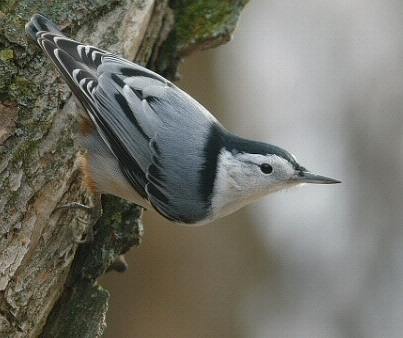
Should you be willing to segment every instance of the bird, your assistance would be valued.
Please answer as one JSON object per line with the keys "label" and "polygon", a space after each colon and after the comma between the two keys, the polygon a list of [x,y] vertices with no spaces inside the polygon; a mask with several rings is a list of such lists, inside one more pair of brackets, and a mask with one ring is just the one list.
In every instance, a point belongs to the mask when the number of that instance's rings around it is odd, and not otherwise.
{"label": "bird", "polygon": [[125,59],[119,55],[70,39],[51,20],[40,14],[35,14],[26,25],[26,33],[48,56],[84,109],[79,114],[80,125],[79,140],[85,151],[81,166],[87,187],[92,192],[114,195],[129,201],[145,209],[152,208],[171,222],[188,225],[206,224],[230,214],[270,193],[307,183],[328,184],[341,183],[338,180],[314,174],[300,165],[291,153],[275,145],[243,138],[227,130],[211,113],[192,97],[171,82],[155,72]]}

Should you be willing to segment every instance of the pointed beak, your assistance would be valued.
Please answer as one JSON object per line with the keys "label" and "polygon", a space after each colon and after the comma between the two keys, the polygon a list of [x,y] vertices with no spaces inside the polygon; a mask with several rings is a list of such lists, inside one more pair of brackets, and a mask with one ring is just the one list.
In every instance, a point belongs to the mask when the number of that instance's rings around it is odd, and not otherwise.
{"label": "pointed beak", "polygon": [[332,184],[341,183],[341,181],[331,178],[314,174],[306,170],[300,170],[293,179],[293,181],[296,181],[302,183],[327,184]]}

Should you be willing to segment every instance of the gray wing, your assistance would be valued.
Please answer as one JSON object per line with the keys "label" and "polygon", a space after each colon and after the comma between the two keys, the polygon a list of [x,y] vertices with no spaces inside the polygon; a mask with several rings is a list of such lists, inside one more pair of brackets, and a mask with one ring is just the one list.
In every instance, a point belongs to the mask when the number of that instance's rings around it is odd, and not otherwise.
{"label": "gray wing", "polygon": [[81,44],[62,35],[49,20],[41,16],[35,16],[27,26],[27,31],[47,53],[64,77],[74,93],[82,103],[101,136],[118,161],[123,173],[139,194],[149,201],[161,214],[172,221],[186,223],[195,223],[205,218],[209,211],[209,203],[203,190],[200,174],[207,167],[206,148],[211,128],[219,123],[196,101],[165,79],[152,71],[96,48]]}
{"label": "gray wing", "polygon": [[[112,55],[104,55],[102,64],[98,69],[98,86],[91,92],[97,107],[96,118],[105,121],[103,128],[112,133],[122,142],[126,152],[116,154],[120,160],[124,155],[134,159],[145,176],[144,189],[149,200],[156,209],[166,217],[176,222],[195,223],[205,218],[209,211],[209,202],[203,197],[200,175],[206,166],[205,152],[211,127],[217,122],[203,107],[188,95],[160,76],[142,67]],[[130,166],[125,167],[129,174],[135,175],[138,169]],[[114,141],[105,134],[106,140],[113,148]]]}

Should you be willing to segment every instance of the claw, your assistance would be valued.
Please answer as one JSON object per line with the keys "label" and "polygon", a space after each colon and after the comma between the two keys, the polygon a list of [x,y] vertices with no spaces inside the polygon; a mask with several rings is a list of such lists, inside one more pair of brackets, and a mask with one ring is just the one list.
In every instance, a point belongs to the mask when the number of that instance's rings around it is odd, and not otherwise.
{"label": "claw", "polygon": [[91,211],[92,207],[86,205],[78,202],[72,202],[58,207],[54,210],[67,209],[79,209],[84,210],[88,212]]}
{"label": "claw", "polygon": [[78,222],[85,225],[86,229],[86,233],[84,238],[82,239],[75,239],[75,241],[79,244],[89,243],[93,241],[95,236],[94,231],[94,224],[90,224],[87,219],[85,219],[79,216],[77,216],[77,222]]}
{"label": "claw", "polygon": [[[77,219],[78,222],[86,225],[86,234],[84,239],[79,239],[75,238],[74,241],[80,244],[85,243],[92,242],[94,239],[94,226],[97,221],[102,215],[102,207],[100,198],[95,198],[97,199],[93,199],[93,206],[89,206],[81,203],[76,202],[72,202],[61,206],[56,208],[55,210],[66,209],[79,209],[84,211],[88,213],[90,222],[88,220],[78,216]],[[73,231],[74,233],[74,228]]]}

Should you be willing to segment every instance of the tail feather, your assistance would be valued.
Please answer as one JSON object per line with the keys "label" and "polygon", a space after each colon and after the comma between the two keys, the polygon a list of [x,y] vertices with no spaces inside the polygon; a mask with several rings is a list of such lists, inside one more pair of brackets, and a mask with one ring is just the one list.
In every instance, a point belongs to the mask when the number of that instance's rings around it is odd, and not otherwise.
{"label": "tail feather", "polygon": [[65,36],[53,22],[44,16],[39,14],[35,14],[26,25],[25,29],[28,35],[42,48],[52,61],[67,82],[70,88],[87,110],[91,111],[93,108],[92,103],[91,92],[96,86],[98,81],[97,76],[97,69],[102,63],[102,57],[106,52],[98,48],[82,44]]}
{"label": "tail feather", "polygon": [[[87,68],[87,70],[95,70],[102,63],[102,55],[106,54],[107,52],[92,46],[85,45],[78,42],[65,36],[55,24],[51,20],[40,14],[34,14],[25,27],[26,31],[30,38],[38,44],[41,48],[45,50],[54,62],[54,56],[55,50],[60,50],[69,55],[74,63],[80,68]],[[76,67],[67,67],[71,69]]]}
{"label": "tail feather", "polygon": [[38,43],[38,34],[45,32],[51,33],[55,35],[59,35],[63,36],[63,34],[55,24],[50,20],[44,16],[40,14],[36,14],[31,17],[30,21],[26,24],[25,29],[27,33],[31,38],[34,41]]}

